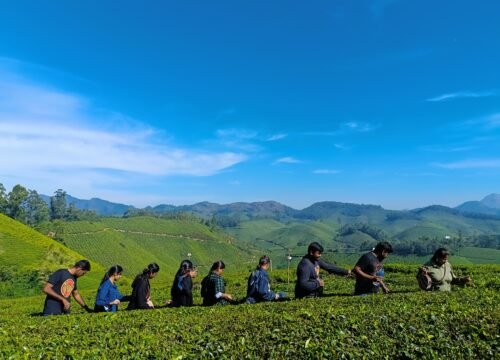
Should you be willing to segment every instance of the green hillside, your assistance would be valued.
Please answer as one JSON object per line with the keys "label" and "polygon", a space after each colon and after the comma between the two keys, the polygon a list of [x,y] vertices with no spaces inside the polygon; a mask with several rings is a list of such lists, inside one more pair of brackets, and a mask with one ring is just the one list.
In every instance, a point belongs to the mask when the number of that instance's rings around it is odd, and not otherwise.
{"label": "green hillside", "polygon": [[[77,261],[86,257],[77,252],[68,248],[54,240],[0,213],[0,297],[22,296],[39,293],[42,285],[50,273],[59,268],[64,268],[68,267]],[[105,268],[92,261],[92,271],[79,280],[79,288],[85,288],[94,287],[102,276]]]}
{"label": "green hillside", "polygon": [[95,261],[107,266],[117,263],[123,266],[128,277],[133,277],[151,262],[159,263],[161,269],[158,277],[160,282],[170,282],[180,262],[191,254],[191,260],[200,267],[200,272],[208,271],[208,267],[216,260],[223,259],[227,265],[229,272],[249,266],[255,262],[255,256],[251,251],[238,248],[230,237],[220,232],[215,232],[200,222],[191,220],[182,220],[162,219],[151,217],[134,217],[130,218],[104,218],[96,222],[81,221],[65,223],[61,237],[67,246]]}

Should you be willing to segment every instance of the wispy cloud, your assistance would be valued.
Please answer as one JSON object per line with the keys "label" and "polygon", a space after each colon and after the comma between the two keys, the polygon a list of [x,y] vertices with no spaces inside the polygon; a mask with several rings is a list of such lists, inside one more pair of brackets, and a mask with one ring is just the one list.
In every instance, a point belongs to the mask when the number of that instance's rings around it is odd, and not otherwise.
{"label": "wispy cloud", "polygon": [[0,151],[0,176],[13,177],[28,184],[35,179],[52,179],[53,186],[66,186],[68,190],[75,189],[81,181],[105,183],[122,182],[126,178],[132,181],[136,176],[151,177],[180,175],[197,176],[210,176],[241,162],[247,159],[246,154],[235,152],[215,152],[197,148],[183,148],[171,143],[159,131],[117,113],[105,111],[95,108],[89,100],[81,96],[45,85],[32,82],[16,74],[9,77],[0,77]]}
{"label": "wispy cloud", "polygon": [[313,171],[314,174],[338,174],[342,172],[340,170],[332,169],[318,169]]}
{"label": "wispy cloud", "polygon": [[365,133],[373,131],[379,128],[381,125],[365,122],[354,121],[345,122],[340,124],[337,129],[330,131],[311,131],[302,133],[302,135],[309,136],[340,136],[355,133]]}
{"label": "wispy cloud", "polygon": [[449,169],[462,169],[485,168],[500,168],[500,158],[496,158],[492,159],[469,159],[452,162],[444,163],[433,163],[432,165],[440,168]]}
{"label": "wispy cloud", "polygon": [[470,91],[466,91],[451,93],[444,94],[434,97],[426,99],[426,101],[433,102],[439,102],[462,98],[476,98],[491,97],[496,96],[499,94],[495,91],[491,90],[490,91],[474,92]]}
{"label": "wispy cloud", "polygon": [[287,137],[289,135],[282,133],[278,133],[280,134],[275,134],[268,137],[267,140],[268,141],[275,141],[283,139]]}
{"label": "wispy cloud", "polygon": [[291,164],[295,164],[302,163],[302,161],[292,157],[283,157],[278,159],[273,163],[278,164],[282,163]]}

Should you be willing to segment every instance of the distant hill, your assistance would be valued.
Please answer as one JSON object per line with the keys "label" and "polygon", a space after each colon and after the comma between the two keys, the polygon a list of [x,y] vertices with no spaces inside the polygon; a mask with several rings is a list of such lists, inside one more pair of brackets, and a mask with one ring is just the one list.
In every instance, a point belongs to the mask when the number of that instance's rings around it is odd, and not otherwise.
{"label": "distant hill", "polygon": [[[97,198],[92,198],[88,200],[79,199],[67,194],[66,197],[66,201],[67,205],[74,204],[76,208],[82,210],[86,210],[95,211],[98,215],[105,216],[121,216],[129,209],[134,207],[130,205],[115,203]],[[45,195],[41,195],[45,202],[50,206],[50,196]]]}
{"label": "distant hill", "polygon": [[468,201],[456,207],[456,208],[462,212],[474,213],[490,215],[500,216],[500,194],[490,194],[484,198],[480,201]]}
{"label": "distant hill", "polygon": [[161,282],[165,285],[170,283],[181,261],[189,257],[195,265],[200,266],[200,277],[209,272],[209,266],[215,261],[221,259],[225,261],[229,271],[245,268],[250,268],[254,266],[256,253],[251,251],[253,247],[239,247],[232,238],[220,231],[214,231],[199,221],[163,219],[149,216],[125,218],[103,218],[99,221],[78,221],[64,223],[60,234],[58,234],[69,247],[91,259],[108,267],[114,264],[122,265],[127,276],[132,278],[150,263],[155,262],[159,264],[161,269],[158,278],[154,282]]}
{"label": "distant hill", "polygon": [[[0,213],[0,297],[6,297],[23,296],[41,293],[41,287],[50,273],[59,268],[65,268],[86,257],[68,248],[56,241]],[[95,287],[103,276],[104,268],[96,262],[91,262],[92,269],[86,276],[79,280],[79,287],[86,288]]]}

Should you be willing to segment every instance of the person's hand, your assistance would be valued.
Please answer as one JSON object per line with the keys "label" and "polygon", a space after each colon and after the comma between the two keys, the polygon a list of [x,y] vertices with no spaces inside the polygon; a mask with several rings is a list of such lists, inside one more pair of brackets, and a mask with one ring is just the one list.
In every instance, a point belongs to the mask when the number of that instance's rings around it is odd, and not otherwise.
{"label": "person's hand", "polygon": [[150,300],[152,299],[148,299],[147,301],[147,305],[151,308],[154,308],[154,305],[152,301]]}
{"label": "person's hand", "polygon": [[173,301],[171,300],[166,300],[164,304],[164,306],[170,306],[171,305]]}
{"label": "person's hand", "polygon": [[372,279],[374,282],[381,282],[383,281],[383,277],[377,276],[373,276]]}
{"label": "person's hand", "polygon": [[63,306],[65,311],[68,311],[70,308],[70,302],[68,300],[64,299],[62,300]]}
{"label": "person's hand", "polygon": [[116,299],[109,304],[114,305],[120,305],[120,303],[121,303],[119,299]]}
{"label": "person's hand", "polygon": [[319,279],[318,278],[320,287],[324,287],[324,280],[323,279]]}
{"label": "person's hand", "polygon": [[223,297],[225,300],[232,301],[233,299],[232,295],[228,294],[223,294]]}
{"label": "person's hand", "polygon": [[190,271],[189,274],[190,277],[193,278],[197,276],[197,269],[194,269]]}
{"label": "person's hand", "polygon": [[472,280],[471,276],[466,276],[464,279],[464,284],[468,286],[472,286],[473,282],[472,284]]}

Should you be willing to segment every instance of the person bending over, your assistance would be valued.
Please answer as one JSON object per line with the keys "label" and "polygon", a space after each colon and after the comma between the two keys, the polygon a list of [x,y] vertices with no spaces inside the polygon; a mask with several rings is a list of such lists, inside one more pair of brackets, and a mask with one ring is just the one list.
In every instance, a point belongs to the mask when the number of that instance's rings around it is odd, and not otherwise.
{"label": "person bending over", "polygon": [[192,279],[197,276],[197,271],[190,260],[183,260],[180,265],[180,267],[175,276],[171,290],[171,294],[172,300],[168,305],[174,307],[187,306],[193,306],[193,292],[192,294],[193,283]]}
{"label": "person bending over", "polygon": [[203,299],[203,306],[220,305],[227,305],[230,301],[234,301],[232,295],[225,293],[225,280],[221,277],[224,272],[225,266],[224,261],[220,260],[214,263],[211,267],[209,274],[202,280],[201,295]]}
{"label": "person bending over", "polygon": [[364,254],[357,262],[354,268],[354,272],[356,276],[356,281],[354,295],[364,295],[378,293],[380,288],[386,293],[390,291],[389,290],[384,282],[383,276],[384,274],[382,261],[393,251],[392,245],[385,241],[377,244],[373,251]]}
{"label": "person bending over", "polygon": [[90,312],[90,308],[87,306],[77,290],[77,279],[80,277],[85,275],[91,268],[89,261],[85,260],[80,260],[74,264],[70,269],[60,269],[51,274],[42,291],[47,295],[44,304],[43,315],[51,315],[70,314],[70,305],[71,296],[72,294],[76,301],[81,307]]}
{"label": "person bending over", "polygon": [[278,293],[273,292],[270,288],[269,277],[267,271],[270,266],[270,259],[266,254],[259,259],[259,264],[256,270],[249,276],[247,290],[247,295],[246,302],[252,304],[257,302],[279,300],[286,298],[286,294],[282,292]]}
{"label": "person bending over", "polygon": [[116,282],[120,279],[122,275],[123,269],[120,265],[114,265],[106,272],[99,286],[94,307],[94,312],[116,312],[121,302],[127,301],[131,300],[129,296],[125,296],[120,293],[117,287]]}

